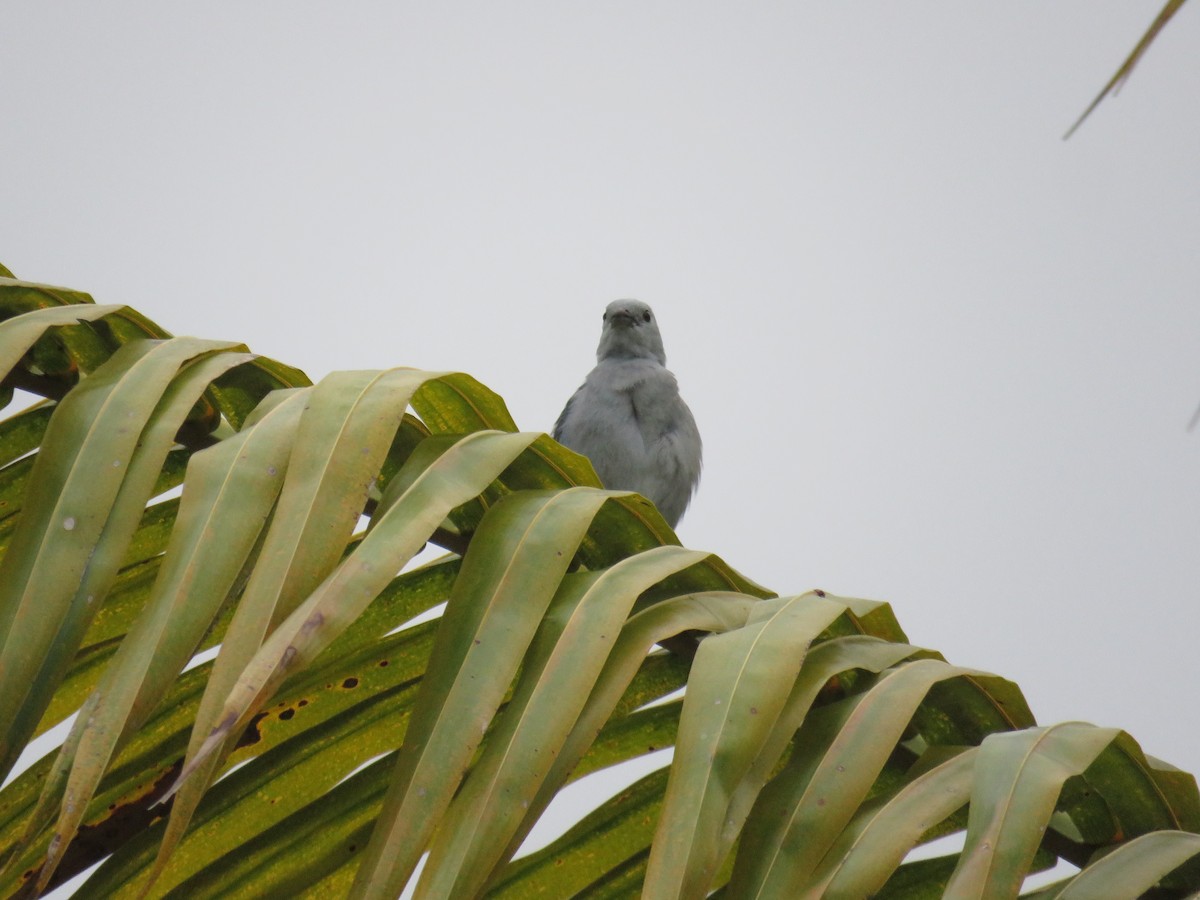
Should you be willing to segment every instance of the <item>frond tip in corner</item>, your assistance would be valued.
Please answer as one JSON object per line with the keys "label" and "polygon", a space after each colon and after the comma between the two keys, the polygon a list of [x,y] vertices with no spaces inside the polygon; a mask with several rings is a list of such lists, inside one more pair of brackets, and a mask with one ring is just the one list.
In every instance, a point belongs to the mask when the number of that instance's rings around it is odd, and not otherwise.
{"label": "frond tip in corner", "polygon": [[1186,0],[1169,0],[1144,35],[1109,81],[1077,120],[1063,136],[1064,140],[1068,140],[1103,100],[1110,94],[1117,94],[1151,44],[1168,22],[1182,6]]}

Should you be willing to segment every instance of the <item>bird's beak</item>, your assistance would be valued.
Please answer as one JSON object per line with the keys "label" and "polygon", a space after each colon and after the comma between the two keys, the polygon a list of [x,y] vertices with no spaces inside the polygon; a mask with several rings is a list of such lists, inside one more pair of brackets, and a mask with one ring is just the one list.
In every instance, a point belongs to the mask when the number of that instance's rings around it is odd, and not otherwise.
{"label": "bird's beak", "polygon": [[632,313],[626,310],[617,310],[610,314],[609,321],[614,325],[619,323],[624,326],[629,326],[635,324],[635,318]]}

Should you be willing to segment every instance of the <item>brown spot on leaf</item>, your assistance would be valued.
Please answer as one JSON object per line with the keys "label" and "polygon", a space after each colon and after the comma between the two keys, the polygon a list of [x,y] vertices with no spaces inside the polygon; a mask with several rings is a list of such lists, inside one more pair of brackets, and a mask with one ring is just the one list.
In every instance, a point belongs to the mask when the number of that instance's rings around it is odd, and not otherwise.
{"label": "brown spot on leaf", "polygon": [[[160,806],[155,805],[173,784],[181,771],[183,760],[179,759],[150,784],[141,788],[141,792],[124,803],[109,805],[109,815],[97,822],[81,825],[77,835],[65,851],[60,864],[49,882],[48,889],[53,889],[110,855],[132,838],[144,832],[168,812],[173,799]],[[39,866],[22,874],[26,883],[9,898],[33,898],[32,890],[41,870]]]}
{"label": "brown spot on leaf", "polygon": [[259,730],[259,723],[269,714],[265,712],[260,712],[253,717],[239,738],[235,748],[238,749],[255,744],[261,740],[261,734]]}

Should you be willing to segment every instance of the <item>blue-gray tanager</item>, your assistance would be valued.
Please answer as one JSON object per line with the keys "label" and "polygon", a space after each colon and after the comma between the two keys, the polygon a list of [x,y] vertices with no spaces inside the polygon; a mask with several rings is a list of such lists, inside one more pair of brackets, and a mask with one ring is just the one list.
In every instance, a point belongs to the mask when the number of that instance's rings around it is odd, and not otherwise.
{"label": "blue-gray tanager", "polygon": [[602,333],[597,352],[597,364],[567,403],[557,421],[552,436],[562,444],[588,457],[606,488],[638,492],[655,504],[668,523],[674,528],[687,507],[700,477],[702,454],[701,440],[693,415],[681,397],[675,377],[665,366],[666,358],[656,318],[648,305],[637,300],[616,300],[604,312]]}

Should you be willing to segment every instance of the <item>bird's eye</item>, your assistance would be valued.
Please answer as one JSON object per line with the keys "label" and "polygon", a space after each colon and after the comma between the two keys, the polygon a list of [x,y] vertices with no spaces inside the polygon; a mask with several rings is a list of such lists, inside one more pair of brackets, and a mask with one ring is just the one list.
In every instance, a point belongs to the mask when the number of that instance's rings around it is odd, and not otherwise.
{"label": "bird's eye", "polygon": [[651,314],[648,310],[643,312],[642,316],[643,322],[649,322],[651,319]]}

